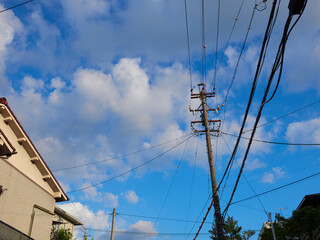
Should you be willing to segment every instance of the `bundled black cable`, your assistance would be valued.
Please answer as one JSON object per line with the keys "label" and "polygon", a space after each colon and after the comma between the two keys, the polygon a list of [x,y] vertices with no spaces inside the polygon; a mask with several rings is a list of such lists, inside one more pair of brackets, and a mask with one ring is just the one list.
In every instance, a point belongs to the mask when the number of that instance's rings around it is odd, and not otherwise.
{"label": "bundled black cable", "polygon": [[[224,217],[225,216],[231,203],[233,197],[237,188],[246,160],[258,125],[264,105],[270,101],[274,96],[276,92],[280,82],[283,66],[284,55],[285,51],[286,43],[291,32],[293,28],[299,20],[306,6],[307,0],[291,0],[288,7],[289,9],[289,15],[286,22],[283,33],[281,41],[279,45],[278,51],[268,81],[262,101],[253,127],[248,145],[245,153],[239,173],[232,193],[229,201],[223,213]],[[268,96],[269,91],[275,75],[280,66],[280,69],[277,82],[274,90],[270,98],[266,100]],[[294,15],[299,15],[294,23],[291,28],[289,28],[291,22]]]}
{"label": "bundled black cable", "polygon": [[281,0],[274,0],[273,3],[270,14],[269,18],[268,23],[264,37],[260,53],[256,71],[254,79],[252,86],[251,91],[246,110],[242,124],[242,125],[240,129],[236,143],[229,161],[227,167],[219,184],[218,188],[219,188],[227,174],[230,170],[232,167],[235,156],[242,136],[248,115],[255,92],[259,76],[260,75],[266,54],[270,39],[278,14],[280,4]]}

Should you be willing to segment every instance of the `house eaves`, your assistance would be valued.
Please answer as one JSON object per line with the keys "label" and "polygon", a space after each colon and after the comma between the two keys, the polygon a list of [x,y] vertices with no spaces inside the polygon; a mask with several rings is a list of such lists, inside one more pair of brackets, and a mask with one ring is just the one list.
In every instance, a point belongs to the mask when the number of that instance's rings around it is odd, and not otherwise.
{"label": "house eaves", "polygon": [[10,108],[6,99],[4,98],[0,98],[0,113],[3,117],[6,124],[10,126],[17,138],[18,143],[22,145],[30,157],[30,161],[37,167],[42,176],[44,181],[46,181],[54,193],[54,197],[56,202],[60,202],[70,200],[66,194],[63,190],[59,183],[54,176],[47,165],[34,145],[26,132]]}
{"label": "house eaves", "polygon": [[64,219],[68,221],[74,225],[76,226],[83,225],[84,225],[81,221],[76,218],[65,211],[57,206],[55,206],[55,208],[54,213],[59,216],[60,216]]}

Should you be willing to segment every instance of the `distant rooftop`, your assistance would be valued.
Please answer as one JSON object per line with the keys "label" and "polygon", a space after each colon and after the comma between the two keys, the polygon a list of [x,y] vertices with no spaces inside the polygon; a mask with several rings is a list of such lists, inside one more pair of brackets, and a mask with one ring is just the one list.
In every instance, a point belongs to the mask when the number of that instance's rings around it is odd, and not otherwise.
{"label": "distant rooftop", "polygon": [[55,208],[54,212],[58,215],[67,220],[71,223],[76,226],[83,225],[84,225],[81,221],[76,218],[59,207],[57,206],[55,206]]}
{"label": "distant rooftop", "polygon": [[314,206],[312,207],[320,206],[320,193],[316,193],[318,194],[305,195],[305,196],[302,200],[298,207],[297,206],[297,210],[298,210],[306,206]]}

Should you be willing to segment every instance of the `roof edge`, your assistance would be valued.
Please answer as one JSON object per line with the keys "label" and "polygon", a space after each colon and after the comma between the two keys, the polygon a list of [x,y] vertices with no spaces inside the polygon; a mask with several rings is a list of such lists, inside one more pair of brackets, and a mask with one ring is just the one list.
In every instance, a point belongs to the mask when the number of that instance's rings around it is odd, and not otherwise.
{"label": "roof edge", "polygon": [[58,189],[60,189],[63,195],[64,197],[65,195],[65,200],[62,200],[62,201],[58,199],[57,202],[67,201],[70,200],[68,196],[66,194],[58,181],[53,174],[48,166],[39,152],[28,135],[19,121],[12,110],[11,109],[6,98],[2,97],[0,99],[0,104],[2,104],[6,106],[10,113],[14,118],[20,128],[32,146],[36,153],[40,158],[49,172],[52,176],[54,180],[58,187]]}
{"label": "roof edge", "polygon": [[83,223],[75,217],[65,211],[61,208],[57,206],[55,206],[54,212],[57,214],[61,215],[64,218],[69,221],[73,224],[77,226],[82,225],[84,225],[84,223]]}

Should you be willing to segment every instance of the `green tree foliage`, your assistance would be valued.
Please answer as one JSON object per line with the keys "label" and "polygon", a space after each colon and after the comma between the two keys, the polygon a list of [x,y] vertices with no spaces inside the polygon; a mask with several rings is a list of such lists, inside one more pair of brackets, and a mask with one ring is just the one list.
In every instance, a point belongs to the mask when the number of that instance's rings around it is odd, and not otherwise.
{"label": "green tree foliage", "polygon": [[[86,237],[85,235],[84,240],[89,240],[87,235]],[[94,238],[91,238],[91,240],[94,240]]]}
{"label": "green tree foliage", "polygon": [[249,240],[255,233],[255,231],[251,230],[247,230],[249,231],[244,231],[242,237],[242,239],[247,240]]}
{"label": "green tree foliage", "polygon": [[[320,233],[320,210],[310,206],[303,207],[305,208],[294,211],[290,218],[286,218],[277,213],[275,217],[277,220],[273,223],[277,239],[278,240],[291,240],[304,238],[310,240],[317,239]],[[269,229],[264,231],[262,235],[262,240],[273,240],[272,231],[273,230]]]}
{"label": "green tree foliage", "polygon": [[[247,231],[244,231],[242,235],[241,233],[242,227],[240,226],[238,226],[238,221],[234,220],[233,217],[228,216],[227,220],[224,223],[224,232],[227,240],[247,240],[255,234],[255,231],[251,230]],[[218,239],[217,238],[217,234],[215,226],[213,226],[212,229],[210,238],[214,240]]]}
{"label": "green tree foliage", "polygon": [[72,240],[73,235],[72,234],[70,230],[71,229],[64,229],[62,228],[58,229],[54,228],[51,230],[50,239],[51,240]]}

